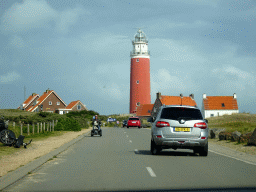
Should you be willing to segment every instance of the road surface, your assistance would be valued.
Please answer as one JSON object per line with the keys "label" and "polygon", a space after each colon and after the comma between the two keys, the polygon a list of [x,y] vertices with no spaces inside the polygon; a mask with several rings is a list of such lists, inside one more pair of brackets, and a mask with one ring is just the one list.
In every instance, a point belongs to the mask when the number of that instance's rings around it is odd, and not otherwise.
{"label": "road surface", "polygon": [[226,156],[210,152],[207,157],[201,157],[193,153],[192,150],[179,149],[175,150],[165,150],[155,157],[150,154],[150,129],[103,128],[103,137],[96,136],[92,137],[88,134],[82,139],[54,158],[41,166],[20,180],[3,190],[6,191],[105,191],[115,191],[169,189],[187,189],[249,187],[256,187],[256,164],[251,164]]}

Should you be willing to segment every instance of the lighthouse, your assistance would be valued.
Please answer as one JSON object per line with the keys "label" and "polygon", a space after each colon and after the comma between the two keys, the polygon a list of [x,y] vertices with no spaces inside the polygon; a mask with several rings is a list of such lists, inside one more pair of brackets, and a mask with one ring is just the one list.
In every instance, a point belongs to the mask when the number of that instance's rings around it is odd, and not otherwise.
{"label": "lighthouse", "polygon": [[138,33],[135,36],[135,40],[132,41],[133,49],[130,54],[131,59],[130,78],[130,113],[136,113],[136,111],[137,107],[143,104],[150,104],[151,102],[150,87],[150,53],[148,50],[148,41],[144,32],[140,29],[136,32]]}

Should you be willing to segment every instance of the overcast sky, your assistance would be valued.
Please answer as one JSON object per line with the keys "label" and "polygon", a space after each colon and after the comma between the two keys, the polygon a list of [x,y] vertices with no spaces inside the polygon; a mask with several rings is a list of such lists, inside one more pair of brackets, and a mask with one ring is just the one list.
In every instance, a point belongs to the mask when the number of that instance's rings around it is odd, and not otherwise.
{"label": "overcast sky", "polygon": [[0,0],[0,109],[17,108],[24,100],[24,86],[26,86],[26,97],[35,92],[41,95],[46,89],[54,90],[67,104],[75,100],[81,100],[89,110],[93,110],[105,115],[129,112],[130,72],[130,53],[134,36],[140,26],[149,40],[151,75],[151,102],[154,103],[158,90],[163,95],[169,95],[178,96],[181,92],[185,97],[194,92],[196,102],[201,109],[203,92],[210,96],[231,96],[236,93],[240,112],[256,113],[256,13],[256,0],[189,0],[185,1],[177,0],[74,0]]}

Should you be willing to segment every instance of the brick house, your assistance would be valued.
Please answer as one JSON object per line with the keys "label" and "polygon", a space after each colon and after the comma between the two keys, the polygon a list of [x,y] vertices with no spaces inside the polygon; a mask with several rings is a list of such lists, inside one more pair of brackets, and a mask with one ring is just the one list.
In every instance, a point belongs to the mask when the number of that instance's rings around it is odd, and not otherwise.
{"label": "brick house", "polygon": [[234,92],[233,96],[206,96],[206,94],[203,94],[202,111],[202,113],[205,119],[206,118],[216,116],[221,116],[225,114],[230,115],[234,113],[239,113],[237,100],[237,96]]}
{"label": "brick house", "polygon": [[55,91],[47,89],[46,92],[44,92],[42,96],[41,96],[36,100],[34,100],[32,105],[34,105],[27,111],[34,112],[38,112],[42,111],[47,112],[53,112],[51,113],[57,112],[59,108],[66,108],[67,105],[65,103],[56,93]]}
{"label": "brick house", "polygon": [[85,110],[89,111],[88,110],[84,104],[79,100],[75,101],[72,101],[67,107],[62,109],[60,107],[58,110],[59,114],[64,114],[69,112],[70,111],[80,111]]}
{"label": "brick house", "polygon": [[136,112],[136,116],[140,117],[142,119],[147,118],[151,116],[151,112],[154,104],[143,104],[139,106],[137,106]]}
{"label": "brick house", "polygon": [[161,93],[159,92],[157,93],[156,94],[156,99],[152,109],[151,114],[152,117],[156,117],[159,110],[162,105],[182,105],[193,106],[197,106],[197,105],[194,99],[194,94],[190,94],[189,96],[185,96],[181,98],[181,96],[169,96],[161,95]]}
{"label": "brick house", "polygon": [[18,107],[18,109],[25,110],[25,111],[29,111],[33,106],[34,101],[35,101],[40,97],[39,94],[34,93],[28,97],[21,105],[22,106]]}

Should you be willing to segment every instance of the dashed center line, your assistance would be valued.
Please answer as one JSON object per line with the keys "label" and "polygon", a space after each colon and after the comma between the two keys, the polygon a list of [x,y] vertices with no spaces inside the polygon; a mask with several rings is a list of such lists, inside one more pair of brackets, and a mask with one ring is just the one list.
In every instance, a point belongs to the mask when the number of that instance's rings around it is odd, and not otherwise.
{"label": "dashed center line", "polygon": [[156,176],[151,167],[146,167],[146,168],[148,171],[151,177],[156,177]]}

